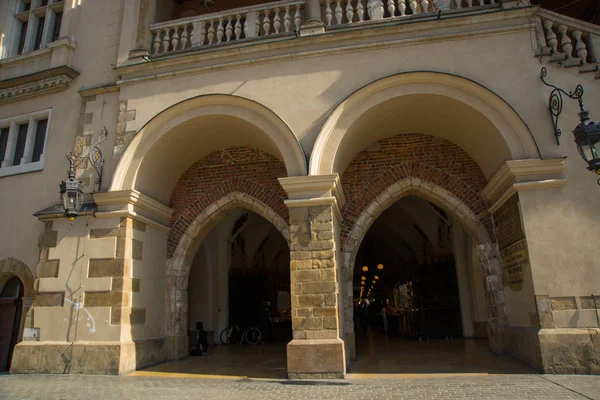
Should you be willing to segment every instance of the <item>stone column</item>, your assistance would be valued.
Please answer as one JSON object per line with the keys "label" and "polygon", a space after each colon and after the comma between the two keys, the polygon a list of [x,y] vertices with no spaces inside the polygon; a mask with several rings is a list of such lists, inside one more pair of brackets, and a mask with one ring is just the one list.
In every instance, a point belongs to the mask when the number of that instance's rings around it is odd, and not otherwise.
{"label": "stone column", "polygon": [[300,36],[307,36],[317,34],[321,34],[325,32],[325,25],[322,19],[321,12],[321,5],[319,0],[306,0],[305,6],[306,14],[306,21],[301,25],[300,30]]}
{"label": "stone column", "polygon": [[157,5],[155,0],[126,0],[123,13],[123,21],[121,29],[121,35],[118,54],[118,64],[129,63],[142,62],[144,56],[149,56],[152,43],[152,36],[149,25],[155,21]]}
{"label": "stone column", "polygon": [[486,293],[486,297],[488,308],[488,337],[490,349],[497,354],[505,354],[504,329],[508,324],[506,305],[504,294],[503,278],[498,246],[497,244],[485,243],[487,244],[480,244],[477,248],[478,255],[483,273],[484,279],[484,286]]}
{"label": "stone column", "polygon": [[290,255],[293,340],[288,344],[287,355],[288,377],[292,379],[343,378],[345,374],[345,357],[344,344],[340,337],[340,319],[341,307],[339,296],[336,238],[339,233],[335,220],[339,220],[339,205],[342,197],[339,191],[339,179],[337,175],[281,178],[280,182],[290,199],[285,202],[290,211]]}

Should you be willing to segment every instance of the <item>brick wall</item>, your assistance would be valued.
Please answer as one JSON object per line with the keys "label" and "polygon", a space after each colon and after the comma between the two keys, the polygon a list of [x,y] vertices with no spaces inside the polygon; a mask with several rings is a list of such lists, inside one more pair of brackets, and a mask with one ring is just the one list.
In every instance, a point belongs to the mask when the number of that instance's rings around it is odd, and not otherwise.
{"label": "brick wall", "polygon": [[168,237],[168,256],[172,257],[181,237],[197,216],[208,207],[229,193],[234,192],[242,192],[265,204],[282,217],[284,221],[288,221],[288,208],[283,204],[287,196],[276,178],[287,176],[285,165],[281,161],[269,154],[257,149],[242,147],[229,147],[211,153],[201,159],[193,165],[181,176],[174,189],[171,198],[170,205],[174,210],[171,221],[171,230]]}
{"label": "brick wall", "polygon": [[343,219],[341,237],[342,247],[356,221],[360,215],[378,195],[395,182],[408,177],[417,177],[440,186],[453,194],[472,210],[489,233],[494,238],[491,218],[487,211],[488,203],[480,194],[487,182],[478,165],[465,151],[451,142],[425,134],[413,133],[398,135],[381,140],[360,152],[351,162],[341,177],[342,186],[347,200],[342,212]]}

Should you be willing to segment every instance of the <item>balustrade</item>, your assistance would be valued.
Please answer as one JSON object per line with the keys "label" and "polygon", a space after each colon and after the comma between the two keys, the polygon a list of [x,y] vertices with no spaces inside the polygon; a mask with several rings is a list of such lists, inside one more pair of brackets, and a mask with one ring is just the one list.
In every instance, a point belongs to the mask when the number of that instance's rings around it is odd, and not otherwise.
{"label": "balustrade", "polygon": [[321,0],[322,8],[322,13],[324,20],[326,26],[334,26],[362,22],[370,20],[378,20],[401,17],[409,17],[414,15],[437,12],[437,10],[458,9],[474,8],[498,3],[498,0]]}
{"label": "balustrade", "polygon": [[537,19],[538,28],[536,30],[538,37],[538,44],[542,55],[550,55],[552,61],[564,61],[566,66],[585,66],[591,63],[595,63],[599,61],[591,59],[591,54],[593,54],[591,47],[595,42],[591,37],[598,37],[600,32],[599,28],[592,26],[585,26],[573,20],[567,19],[557,15],[555,18],[550,18],[546,11],[541,17]]}
{"label": "balustrade", "polygon": [[[150,25],[153,39],[151,51],[153,55],[157,55],[218,44],[231,43],[245,39],[275,35],[292,34],[294,30],[299,31],[301,25],[305,20],[305,0],[287,0],[240,8]],[[495,5],[500,0],[318,0],[321,5],[321,17],[327,27],[335,27],[350,24],[389,19],[402,19],[421,14],[434,13],[439,11],[475,8]],[[585,31],[556,25],[551,21],[545,19],[539,29],[545,30],[547,44],[553,53],[564,52],[569,58],[573,57],[585,59],[588,55],[588,49],[585,42]]]}
{"label": "balustrade", "polygon": [[292,34],[294,30],[299,30],[304,18],[303,14],[304,0],[296,0],[294,1],[281,1],[236,9],[194,17],[154,24],[149,27],[153,36],[152,54],[160,54],[215,44],[233,42],[248,38],[282,34]]}

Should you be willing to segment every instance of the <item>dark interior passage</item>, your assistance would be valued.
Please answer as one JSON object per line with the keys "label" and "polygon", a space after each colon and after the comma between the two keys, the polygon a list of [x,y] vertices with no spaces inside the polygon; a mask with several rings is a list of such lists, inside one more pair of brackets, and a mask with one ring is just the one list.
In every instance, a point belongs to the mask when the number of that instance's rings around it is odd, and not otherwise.
{"label": "dark interior passage", "polygon": [[392,335],[417,338],[454,337],[462,336],[461,314],[457,275],[452,244],[452,221],[442,209],[428,202],[415,197],[407,197],[394,205],[380,216],[365,236],[357,256],[354,277],[355,309],[355,328],[356,332],[379,331]]}
{"label": "dark interior passage", "polygon": [[215,226],[203,242],[195,257],[191,268],[188,292],[190,339],[190,346],[195,346],[197,334],[195,330],[196,322],[201,321],[207,333],[209,346],[220,345],[220,333],[229,326],[238,326],[241,332],[250,327],[257,327],[262,331],[262,343],[283,342],[287,343],[291,338],[291,317],[289,258],[289,250],[287,242],[278,230],[264,218],[254,212],[244,209],[236,209]]}
{"label": "dark interior passage", "polygon": [[492,354],[489,349],[487,339],[487,310],[482,276],[474,244],[460,225],[440,207],[418,197],[408,196],[395,203],[377,218],[365,236],[356,257],[353,280],[356,359],[350,366],[349,373],[396,373],[400,374],[421,373],[522,373],[531,371],[519,362]]}

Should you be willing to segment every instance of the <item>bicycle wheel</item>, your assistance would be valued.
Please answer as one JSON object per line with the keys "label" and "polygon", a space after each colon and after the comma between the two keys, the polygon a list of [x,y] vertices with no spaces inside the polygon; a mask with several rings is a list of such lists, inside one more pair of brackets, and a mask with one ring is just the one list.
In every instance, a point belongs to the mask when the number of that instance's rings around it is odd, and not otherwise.
{"label": "bicycle wheel", "polygon": [[232,339],[231,335],[233,327],[228,327],[224,329],[223,330],[220,334],[220,340],[222,344],[229,344],[231,343],[230,339]]}
{"label": "bicycle wheel", "polygon": [[254,345],[259,344],[262,338],[262,334],[261,331],[257,328],[250,328],[246,333],[246,340],[250,345]]}

